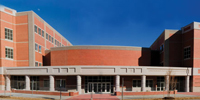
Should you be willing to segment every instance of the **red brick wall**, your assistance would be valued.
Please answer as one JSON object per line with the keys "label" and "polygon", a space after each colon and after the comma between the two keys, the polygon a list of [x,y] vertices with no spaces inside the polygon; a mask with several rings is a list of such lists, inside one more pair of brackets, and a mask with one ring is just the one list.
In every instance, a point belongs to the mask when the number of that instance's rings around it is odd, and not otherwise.
{"label": "red brick wall", "polygon": [[[190,59],[184,60],[183,56],[182,59],[183,63],[182,66],[190,67],[193,66],[193,54],[194,48],[193,50],[194,46],[193,43],[194,45],[194,38],[193,40],[194,36],[194,30],[190,30],[192,31],[187,32],[182,35],[183,44],[182,51],[184,50],[184,47],[190,46],[191,48],[191,55]],[[182,55],[184,55],[183,52]]]}
{"label": "red brick wall", "polygon": [[179,33],[172,34],[174,33],[168,35],[170,35],[170,36],[168,40],[167,41],[169,40],[169,66],[174,66],[178,67],[179,65],[181,68],[182,64],[183,53],[182,42],[182,35],[183,34]]}
{"label": "red brick wall", "polygon": [[16,34],[17,32],[16,37],[16,42],[19,42],[17,43],[16,44],[16,56],[17,60],[21,60],[22,61],[17,61],[17,65],[15,66],[29,66],[29,48],[28,44],[29,46],[28,41],[29,41],[28,36],[28,15],[23,15],[25,16],[16,16]]}
{"label": "red brick wall", "polygon": [[200,36],[200,30],[196,30],[198,29],[194,30],[194,54],[193,52],[195,60],[194,58],[193,60],[193,67],[198,68],[200,68],[200,58],[199,60],[200,56],[200,48],[199,43],[200,45],[200,38],[199,40]]}
{"label": "red brick wall", "polygon": [[54,66],[73,65],[108,65],[127,66],[149,66],[151,63],[151,59],[150,61],[151,55],[151,51],[143,51],[125,50],[111,50],[93,49],[77,49],[73,50],[65,50],[51,51],[51,65]]}

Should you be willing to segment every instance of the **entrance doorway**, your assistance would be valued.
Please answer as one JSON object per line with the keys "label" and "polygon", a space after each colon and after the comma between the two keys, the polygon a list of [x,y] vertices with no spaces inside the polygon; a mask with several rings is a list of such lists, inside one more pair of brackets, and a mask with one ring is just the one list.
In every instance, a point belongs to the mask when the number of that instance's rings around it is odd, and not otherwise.
{"label": "entrance doorway", "polygon": [[99,93],[110,93],[111,91],[111,83],[109,82],[89,82],[88,85],[88,91],[86,92],[90,93],[88,92]]}
{"label": "entrance doorway", "polygon": [[165,88],[165,82],[161,82],[158,84],[157,91],[163,91]]}
{"label": "entrance doorway", "polygon": [[85,76],[85,80],[84,85],[85,83],[84,89],[85,87],[85,93],[92,93],[90,92],[97,93],[113,93],[113,86],[114,88],[113,84],[114,80],[113,81],[113,76]]}

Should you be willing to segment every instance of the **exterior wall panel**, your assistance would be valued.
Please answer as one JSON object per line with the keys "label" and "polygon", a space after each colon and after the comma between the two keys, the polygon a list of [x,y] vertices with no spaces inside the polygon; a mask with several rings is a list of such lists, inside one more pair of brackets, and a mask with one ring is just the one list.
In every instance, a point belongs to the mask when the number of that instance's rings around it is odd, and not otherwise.
{"label": "exterior wall panel", "polygon": [[69,50],[55,51],[51,51],[51,64],[52,66],[75,65],[104,65],[129,66],[146,66],[150,65],[150,58],[151,54],[150,50],[148,51],[141,51],[123,50],[94,50],[88,49],[90,50],[79,49],[81,50]]}

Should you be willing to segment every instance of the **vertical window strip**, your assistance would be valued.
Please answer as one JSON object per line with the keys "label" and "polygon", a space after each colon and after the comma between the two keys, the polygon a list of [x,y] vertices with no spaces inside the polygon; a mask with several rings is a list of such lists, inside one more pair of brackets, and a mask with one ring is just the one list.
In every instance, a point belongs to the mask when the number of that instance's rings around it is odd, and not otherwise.
{"label": "vertical window strip", "polygon": [[37,34],[37,27],[36,24],[34,29]]}

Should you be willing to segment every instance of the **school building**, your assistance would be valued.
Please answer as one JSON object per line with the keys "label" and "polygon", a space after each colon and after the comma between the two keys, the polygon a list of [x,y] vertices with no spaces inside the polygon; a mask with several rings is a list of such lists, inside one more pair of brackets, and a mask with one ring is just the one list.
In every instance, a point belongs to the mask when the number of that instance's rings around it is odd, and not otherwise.
{"label": "school building", "polygon": [[[139,47],[117,46],[74,46],[63,36],[40,17],[32,11],[20,12],[1,5],[0,8],[0,89],[2,90],[19,92],[24,93],[30,93],[36,90],[43,94],[48,93],[52,95],[57,94],[61,88],[65,95],[85,94],[93,92],[94,93],[121,93],[122,89],[126,94],[133,94],[137,92],[155,91],[157,92],[171,89],[168,72],[171,71],[171,75],[175,76],[176,82],[176,90],[179,92],[200,92],[200,22],[193,22],[183,27],[179,30],[164,30],[161,34],[149,48]],[[64,34],[71,34],[69,33],[61,33]]]}

